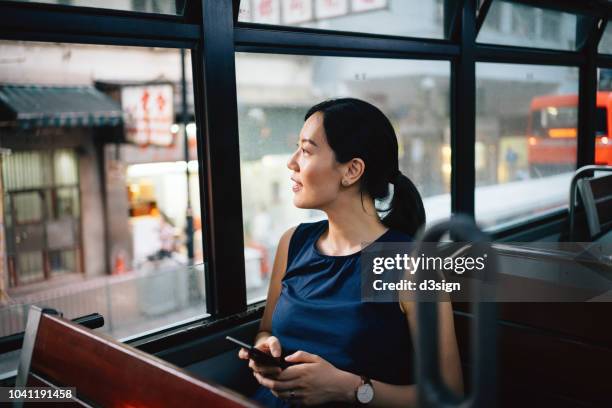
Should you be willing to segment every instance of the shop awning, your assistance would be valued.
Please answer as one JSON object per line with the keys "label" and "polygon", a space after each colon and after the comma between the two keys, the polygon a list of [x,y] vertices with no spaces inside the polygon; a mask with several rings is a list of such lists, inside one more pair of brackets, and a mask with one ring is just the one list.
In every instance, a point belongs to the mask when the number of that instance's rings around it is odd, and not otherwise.
{"label": "shop awning", "polygon": [[17,126],[24,129],[38,127],[80,127],[113,126],[119,125],[122,121],[122,113],[120,105],[105,94],[90,86],[35,86],[13,85],[0,85],[0,121],[17,122]]}

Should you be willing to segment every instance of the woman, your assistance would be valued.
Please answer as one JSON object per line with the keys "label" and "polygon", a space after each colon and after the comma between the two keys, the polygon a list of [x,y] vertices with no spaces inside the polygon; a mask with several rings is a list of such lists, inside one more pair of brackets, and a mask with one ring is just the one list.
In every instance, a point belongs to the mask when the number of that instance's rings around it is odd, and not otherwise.
{"label": "woman", "polygon": [[[312,405],[325,404],[331,406],[365,404],[373,407],[414,406],[416,402],[413,368],[412,334],[415,328],[415,306],[412,302],[390,303],[361,303],[360,249],[363,242],[407,242],[426,221],[421,197],[412,182],[399,171],[397,138],[389,121],[381,111],[369,103],[352,98],[325,101],[312,107],[306,114],[297,149],[288,162],[288,167],[292,172],[294,203],[298,208],[315,208],[326,212],[327,221],[302,224],[285,232],[278,245],[265,310],[255,342],[257,348],[277,358],[291,350],[285,360],[293,365],[283,370],[248,361],[260,386],[253,398],[267,406]],[[440,303],[440,351],[443,380],[458,394],[462,393],[462,379],[450,302]],[[390,209],[381,221],[373,200],[388,197],[390,183],[394,186]],[[246,350],[240,349],[239,358],[249,359]]]}

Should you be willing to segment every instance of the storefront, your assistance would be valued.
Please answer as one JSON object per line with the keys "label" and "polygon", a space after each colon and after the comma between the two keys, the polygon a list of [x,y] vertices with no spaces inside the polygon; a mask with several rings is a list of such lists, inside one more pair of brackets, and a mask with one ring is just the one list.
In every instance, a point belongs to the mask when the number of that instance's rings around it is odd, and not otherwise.
{"label": "storefront", "polygon": [[99,147],[106,142],[121,141],[122,114],[120,106],[107,96],[92,87],[36,86],[4,85],[0,89],[2,148],[2,186],[4,229],[6,240],[6,268],[3,272],[3,280],[8,288],[15,288],[65,275],[86,273],[92,275],[103,273],[104,269],[95,259],[104,260],[104,246],[86,245],[99,239],[99,231],[103,229],[103,221],[81,211],[84,203],[93,195],[99,199],[102,193],[100,189]]}

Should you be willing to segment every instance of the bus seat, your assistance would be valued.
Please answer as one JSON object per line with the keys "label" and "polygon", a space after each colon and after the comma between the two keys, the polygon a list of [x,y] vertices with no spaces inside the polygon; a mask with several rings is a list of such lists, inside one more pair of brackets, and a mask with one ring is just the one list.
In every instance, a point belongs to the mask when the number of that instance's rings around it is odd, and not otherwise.
{"label": "bus seat", "polygon": [[257,407],[255,403],[235,392],[207,381],[195,378],[182,369],[151,355],[56,316],[52,316],[35,306],[30,306],[16,382],[16,386],[76,387],[77,394],[70,402],[83,406],[124,406],[129,402],[130,406],[162,407],[167,406],[196,407],[204,406],[243,407]]}
{"label": "bus seat", "polygon": [[578,181],[578,188],[584,207],[589,235],[590,240],[597,240],[612,231],[612,175],[595,178],[585,178]]}
{"label": "bus seat", "polygon": [[612,171],[612,167],[606,166],[586,166],[576,171],[570,187],[570,201],[568,223],[569,232],[566,237],[566,241],[581,242],[610,242],[612,238],[612,175],[593,177],[589,175],[594,171]]}
{"label": "bus seat", "polygon": [[[608,324],[610,312],[610,302],[589,302],[589,294],[567,285],[579,280],[589,266],[575,262],[574,254],[555,249],[546,249],[547,245],[511,245],[496,242],[493,247],[498,253],[498,272],[504,276],[499,278],[510,285],[525,300],[499,302],[497,315],[498,373],[499,407],[532,406],[609,406],[612,398],[608,377],[584,374],[604,372],[612,365],[612,326]],[[465,373],[472,373],[473,337],[470,329],[474,315],[468,303],[454,302],[454,321],[460,356],[468,388],[470,379]],[[570,247],[560,244],[559,248]],[[535,301],[538,294],[543,296]]]}

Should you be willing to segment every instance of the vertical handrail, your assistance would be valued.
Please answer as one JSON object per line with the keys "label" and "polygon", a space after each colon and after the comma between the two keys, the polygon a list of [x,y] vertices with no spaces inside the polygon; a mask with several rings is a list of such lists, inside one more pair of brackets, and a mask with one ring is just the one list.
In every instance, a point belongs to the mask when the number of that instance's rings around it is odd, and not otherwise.
{"label": "vertical handrail", "polygon": [[[496,405],[497,391],[497,363],[496,336],[497,310],[495,302],[476,302],[472,324],[472,388],[470,393],[462,398],[453,394],[443,382],[440,371],[439,358],[438,322],[437,303],[431,302],[417,301],[417,383],[419,407],[491,407]],[[421,253],[423,244],[438,242],[448,232],[459,241],[483,244],[485,248],[491,249],[489,237],[479,229],[469,216],[456,216],[449,220],[438,224],[427,230],[417,244],[417,253]],[[487,276],[495,276],[497,260],[495,251],[489,250]]]}

